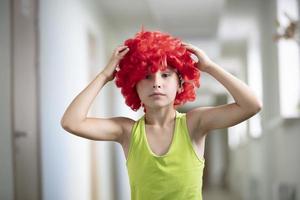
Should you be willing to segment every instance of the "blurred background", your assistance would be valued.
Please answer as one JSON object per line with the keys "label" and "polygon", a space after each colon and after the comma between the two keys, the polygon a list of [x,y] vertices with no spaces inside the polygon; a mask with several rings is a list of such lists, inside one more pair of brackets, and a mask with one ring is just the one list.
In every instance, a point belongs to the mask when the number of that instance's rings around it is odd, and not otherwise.
{"label": "blurred background", "polygon": [[[206,138],[204,182],[203,192],[205,200],[300,200],[300,114],[299,15],[299,0],[187,0],[183,1],[135,0],[63,0],[0,0],[0,167],[0,200],[37,200],[130,200],[130,190],[124,154],[121,146],[116,142],[93,141],[72,135],[61,128],[60,119],[69,104],[106,65],[114,48],[133,36],[144,26],[146,30],[157,30],[166,32],[202,49],[219,65],[249,85],[263,102],[263,108],[259,114],[233,127],[216,130]],[[114,82],[109,82],[99,93],[89,112],[89,116],[98,117],[126,116],[136,120],[143,114],[142,110],[135,112],[125,105],[124,99]],[[213,106],[233,102],[233,98],[220,83],[207,74],[201,73],[201,86],[197,91],[197,99],[181,107],[178,111],[185,112],[197,106]]]}

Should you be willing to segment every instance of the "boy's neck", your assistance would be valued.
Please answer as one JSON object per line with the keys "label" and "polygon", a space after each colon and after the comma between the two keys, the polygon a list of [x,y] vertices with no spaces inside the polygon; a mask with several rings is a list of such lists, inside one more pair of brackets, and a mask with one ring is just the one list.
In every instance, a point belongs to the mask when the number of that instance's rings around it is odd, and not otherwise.
{"label": "boy's neck", "polygon": [[176,110],[174,109],[161,109],[159,110],[150,110],[152,111],[147,110],[144,117],[145,117],[145,124],[152,126],[166,127],[167,126],[171,123],[173,123],[176,117]]}

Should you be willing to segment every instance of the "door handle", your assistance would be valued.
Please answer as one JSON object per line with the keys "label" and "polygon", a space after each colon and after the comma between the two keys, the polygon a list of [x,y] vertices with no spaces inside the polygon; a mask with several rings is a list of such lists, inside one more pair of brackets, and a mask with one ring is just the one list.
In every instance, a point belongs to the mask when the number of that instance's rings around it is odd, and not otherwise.
{"label": "door handle", "polygon": [[14,136],[16,138],[18,138],[27,137],[28,133],[24,131],[15,131]]}

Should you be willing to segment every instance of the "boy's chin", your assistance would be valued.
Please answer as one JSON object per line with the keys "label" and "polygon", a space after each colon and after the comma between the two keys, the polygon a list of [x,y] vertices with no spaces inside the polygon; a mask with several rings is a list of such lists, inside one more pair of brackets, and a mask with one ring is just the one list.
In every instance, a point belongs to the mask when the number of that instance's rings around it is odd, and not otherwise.
{"label": "boy's chin", "polygon": [[152,103],[152,104],[147,106],[146,109],[148,107],[150,109],[159,109],[169,107],[173,105],[174,104],[168,104],[160,102],[156,102],[158,103]]}

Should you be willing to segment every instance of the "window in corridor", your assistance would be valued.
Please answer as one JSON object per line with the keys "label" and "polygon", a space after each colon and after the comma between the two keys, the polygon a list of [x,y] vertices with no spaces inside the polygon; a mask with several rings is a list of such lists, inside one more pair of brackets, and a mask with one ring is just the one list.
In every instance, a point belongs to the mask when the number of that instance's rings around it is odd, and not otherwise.
{"label": "window in corridor", "polygon": [[[278,46],[279,75],[280,109],[281,115],[285,118],[292,118],[300,116],[300,83],[299,50],[299,43],[294,39],[282,39],[284,38],[278,40],[277,44]],[[290,22],[290,18],[294,20],[298,20],[298,6],[296,0],[277,0],[278,5],[277,8],[277,16],[281,26],[286,28]]]}

